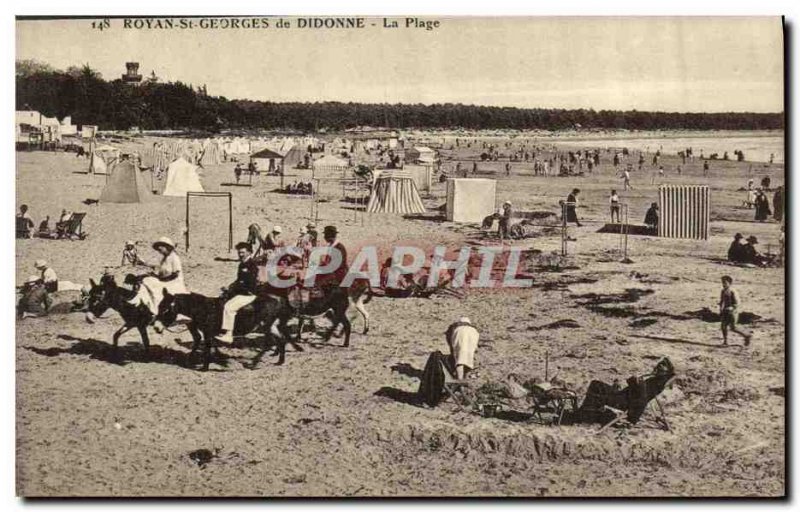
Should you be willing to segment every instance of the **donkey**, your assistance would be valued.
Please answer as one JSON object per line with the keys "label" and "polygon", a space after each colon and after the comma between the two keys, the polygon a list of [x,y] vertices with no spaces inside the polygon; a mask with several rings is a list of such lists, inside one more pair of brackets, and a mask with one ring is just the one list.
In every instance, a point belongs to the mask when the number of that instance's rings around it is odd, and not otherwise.
{"label": "donkey", "polygon": [[[191,355],[196,352],[202,340],[204,344],[203,371],[208,370],[212,345],[218,356],[220,353],[215,340],[221,325],[224,298],[208,297],[195,293],[174,295],[164,290],[158,309],[154,324],[156,332],[163,332],[165,327],[174,323],[179,314],[191,319],[187,325],[193,340]],[[240,336],[250,333],[262,325],[266,327],[266,336],[271,336],[270,328],[287,306],[281,298],[268,295],[259,297],[253,304],[241,309],[237,314],[233,334]],[[275,351],[279,356],[278,365],[285,363],[285,346],[287,337],[282,330]],[[303,349],[292,343],[296,350],[302,351]]]}
{"label": "donkey", "polygon": [[324,289],[322,297],[312,298],[306,302],[295,302],[290,299],[291,291],[298,288],[287,289],[281,297],[284,305],[278,317],[278,330],[283,333],[288,332],[287,323],[294,318],[298,319],[297,341],[299,342],[302,334],[304,321],[328,314],[333,322],[325,337],[325,341],[330,340],[339,325],[343,325],[344,347],[349,347],[352,327],[351,323],[347,316],[347,311],[350,305],[351,298],[350,291],[346,288],[335,286]]}
{"label": "donkey", "polygon": [[[98,285],[93,279],[89,281],[91,285],[86,303],[86,308],[91,315],[97,318],[110,308],[117,311],[123,319],[124,323],[113,335],[112,340],[115,353],[118,348],[118,342],[121,335],[134,328],[139,331],[144,349],[146,355],[149,348],[149,339],[146,327],[153,322],[154,316],[151,310],[144,304],[133,304],[129,302],[136,296],[136,292],[117,286],[115,279],[112,275],[104,275]],[[87,321],[94,321],[87,313]]]}

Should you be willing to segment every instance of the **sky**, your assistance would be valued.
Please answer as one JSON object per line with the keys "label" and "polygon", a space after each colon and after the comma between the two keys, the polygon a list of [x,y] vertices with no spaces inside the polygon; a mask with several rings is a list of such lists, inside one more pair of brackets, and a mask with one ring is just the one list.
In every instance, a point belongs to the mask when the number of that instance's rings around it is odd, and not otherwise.
{"label": "sky", "polygon": [[457,103],[513,107],[578,108],[688,112],[783,112],[783,39],[780,17],[675,17],[499,18],[461,17],[423,18],[441,22],[436,29],[405,27],[405,18],[395,16],[400,28],[383,28],[383,18],[368,18],[364,29],[310,29],[297,27],[297,18],[288,18],[291,28],[276,28],[277,17],[269,18],[269,28],[187,29],[124,28],[124,19],[112,19],[107,30],[92,29],[92,20],[16,20],[16,59],[37,59],[60,69],[88,63],[110,81],[125,72],[125,61],[139,61],[142,75],[154,71],[161,80],[207,85],[208,94],[230,98],[272,101],[342,101],[390,103]]}

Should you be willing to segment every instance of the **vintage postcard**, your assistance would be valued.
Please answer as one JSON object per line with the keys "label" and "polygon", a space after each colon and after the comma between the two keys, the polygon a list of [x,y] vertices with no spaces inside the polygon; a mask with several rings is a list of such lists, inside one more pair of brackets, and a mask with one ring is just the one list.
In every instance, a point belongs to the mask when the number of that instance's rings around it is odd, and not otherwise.
{"label": "vintage postcard", "polygon": [[16,493],[24,497],[782,497],[786,496],[786,357],[784,20],[779,17],[368,17],[360,16],[106,17],[17,17],[15,87],[16,301]]}

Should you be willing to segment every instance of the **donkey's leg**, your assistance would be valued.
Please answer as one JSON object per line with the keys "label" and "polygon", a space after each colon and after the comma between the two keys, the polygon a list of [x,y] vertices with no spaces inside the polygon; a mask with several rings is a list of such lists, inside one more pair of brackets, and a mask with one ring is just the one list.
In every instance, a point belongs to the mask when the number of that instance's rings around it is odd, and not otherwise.
{"label": "donkey's leg", "polygon": [[279,322],[278,330],[279,330],[281,334],[278,338],[278,342],[276,346],[276,352],[279,356],[279,358],[275,365],[280,365],[284,364],[285,360],[286,344],[288,339],[290,342],[292,338],[290,332],[289,334],[287,326],[288,318],[286,317],[282,317]]}
{"label": "donkey's leg", "polygon": [[192,322],[187,326],[190,333],[193,339],[193,342],[189,356],[193,356],[198,349],[202,340],[202,336],[199,330],[196,325]]}
{"label": "donkey's leg", "polygon": [[204,343],[203,364],[203,371],[207,371],[209,369],[211,353],[211,347],[214,342],[214,336],[207,332],[203,332]]}
{"label": "donkey's leg", "polygon": [[361,294],[354,302],[353,300],[353,305],[355,308],[361,315],[364,321],[364,326],[363,333],[364,335],[368,334],[369,330],[369,314],[364,304],[365,294]]}
{"label": "donkey's leg", "polygon": [[301,341],[304,323],[304,319],[301,315],[298,318],[298,329],[296,337],[296,343],[292,344],[295,345]]}
{"label": "donkey's leg", "polygon": [[113,347],[115,351],[118,347],[118,343],[120,336],[134,327],[134,326],[125,324],[114,333],[112,337]]}
{"label": "donkey's leg", "polygon": [[342,318],[346,318],[346,316],[334,310],[332,320],[332,325],[325,335],[324,339],[327,343],[334,335],[338,326],[343,323]]}
{"label": "donkey's leg", "polygon": [[280,344],[276,346],[276,354],[281,347],[285,352],[285,345],[288,343],[292,345],[293,350],[300,352],[304,351],[303,347],[297,343],[288,328],[288,322],[289,318],[288,317],[280,321],[278,328],[280,332]]}
{"label": "donkey's leg", "polygon": [[350,343],[350,338],[352,326],[351,321],[347,318],[346,314],[342,316],[341,321],[344,327],[344,340],[343,347],[349,347]]}
{"label": "donkey's leg", "polygon": [[147,354],[149,350],[149,336],[147,332],[147,325],[138,325],[137,328],[140,334],[142,341],[144,349],[145,354]]}

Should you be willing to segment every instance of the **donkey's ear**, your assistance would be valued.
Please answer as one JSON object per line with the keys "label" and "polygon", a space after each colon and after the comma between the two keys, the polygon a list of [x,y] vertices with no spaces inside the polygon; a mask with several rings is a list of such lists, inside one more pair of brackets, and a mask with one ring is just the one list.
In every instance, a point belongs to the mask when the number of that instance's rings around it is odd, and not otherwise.
{"label": "donkey's ear", "polygon": [[96,288],[97,287],[97,283],[95,282],[93,278],[90,278],[90,284],[92,288]]}
{"label": "donkey's ear", "polygon": [[170,295],[167,289],[165,288],[162,289],[162,294],[164,298],[166,298],[170,296]]}

